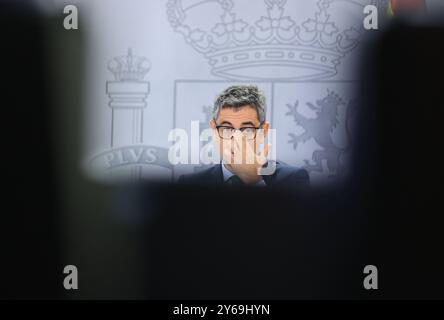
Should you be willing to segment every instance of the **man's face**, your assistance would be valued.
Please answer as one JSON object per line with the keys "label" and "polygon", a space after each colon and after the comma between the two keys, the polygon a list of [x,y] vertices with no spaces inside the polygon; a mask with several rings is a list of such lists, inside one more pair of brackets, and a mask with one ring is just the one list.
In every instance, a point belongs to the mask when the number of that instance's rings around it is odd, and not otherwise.
{"label": "man's face", "polygon": [[[252,151],[257,152],[256,147],[263,143],[270,124],[265,123],[261,126],[255,106],[247,105],[239,108],[235,108],[227,107],[220,110],[217,119],[210,121],[210,127],[214,129],[214,140],[225,163],[239,163],[239,159],[243,163],[248,163],[246,152],[248,143]],[[229,132],[230,128],[239,129],[243,129],[243,132],[236,130],[231,138],[225,135],[225,139],[220,137],[221,131]],[[256,130],[259,126],[262,130]],[[223,126],[223,128],[216,129],[221,126]]]}

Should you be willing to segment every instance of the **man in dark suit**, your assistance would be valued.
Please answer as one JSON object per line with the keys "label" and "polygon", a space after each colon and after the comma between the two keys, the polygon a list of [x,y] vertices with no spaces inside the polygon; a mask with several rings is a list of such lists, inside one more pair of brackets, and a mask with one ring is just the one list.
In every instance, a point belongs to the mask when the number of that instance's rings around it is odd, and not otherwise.
{"label": "man in dark suit", "polygon": [[[276,163],[276,168],[274,174],[262,176],[262,180],[255,185],[272,186],[304,187],[309,187],[309,177],[306,170],[294,167],[277,162]],[[218,184],[222,183],[243,185],[245,183],[233,182],[234,178],[230,181],[230,176],[227,180],[223,173],[223,164],[212,166],[211,167],[196,173],[186,175],[182,175],[179,179],[179,183],[189,183],[196,184],[209,183]]]}
{"label": "man in dark suit", "polygon": [[269,123],[265,120],[266,109],[265,96],[256,86],[241,85],[243,86],[232,86],[224,90],[216,99],[213,110],[213,118],[210,122],[210,126],[213,130],[213,137],[219,152],[222,156],[221,163],[197,173],[184,175],[179,178],[179,183],[190,183],[203,184],[201,183],[244,185],[269,186],[308,187],[309,183],[309,177],[306,170],[286,165],[277,161],[266,161],[271,144],[266,144],[263,150],[259,152],[259,146],[264,143],[269,130]]}

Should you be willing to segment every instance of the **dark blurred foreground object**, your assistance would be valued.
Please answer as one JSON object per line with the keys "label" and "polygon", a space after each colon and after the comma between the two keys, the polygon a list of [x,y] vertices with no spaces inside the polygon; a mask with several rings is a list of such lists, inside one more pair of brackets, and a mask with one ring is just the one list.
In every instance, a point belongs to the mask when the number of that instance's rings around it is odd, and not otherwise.
{"label": "dark blurred foreground object", "polygon": [[296,192],[286,189],[214,185],[148,186],[146,190],[150,196],[145,211],[150,213],[147,231],[146,253],[148,277],[146,297],[156,299],[266,299],[343,298],[352,292],[359,296],[362,285],[359,252],[360,237],[359,216],[351,215],[350,202],[344,202],[343,189]]}
{"label": "dark blurred foreground object", "polygon": [[57,298],[62,281],[61,267],[59,263],[59,249],[58,226],[56,212],[56,201],[57,195],[54,183],[53,150],[51,146],[51,104],[49,83],[47,43],[42,19],[29,3],[17,1],[1,1],[0,6],[0,36],[2,44],[0,52],[0,59],[3,63],[2,70],[2,123],[1,127],[2,145],[2,191],[1,214],[1,262],[0,297],[9,299],[24,298]]}
{"label": "dark blurred foreground object", "polygon": [[363,110],[355,146],[355,180],[363,196],[363,203],[368,221],[368,262],[378,266],[380,273],[380,296],[386,298],[444,298],[444,175],[442,170],[444,109],[443,91],[444,59],[444,28],[441,21],[415,19],[414,21],[395,20],[391,28],[369,43],[360,73],[362,88],[361,97]]}

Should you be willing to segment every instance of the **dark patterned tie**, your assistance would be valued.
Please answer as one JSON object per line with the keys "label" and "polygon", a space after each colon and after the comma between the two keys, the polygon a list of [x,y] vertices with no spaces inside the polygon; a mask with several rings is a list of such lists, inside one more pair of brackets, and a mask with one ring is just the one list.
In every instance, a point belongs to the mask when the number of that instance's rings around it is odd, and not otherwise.
{"label": "dark patterned tie", "polygon": [[230,177],[227,181],[227,183],[231,184],[232,185],[244,185],[244,182],[236,175],[234,175]]}

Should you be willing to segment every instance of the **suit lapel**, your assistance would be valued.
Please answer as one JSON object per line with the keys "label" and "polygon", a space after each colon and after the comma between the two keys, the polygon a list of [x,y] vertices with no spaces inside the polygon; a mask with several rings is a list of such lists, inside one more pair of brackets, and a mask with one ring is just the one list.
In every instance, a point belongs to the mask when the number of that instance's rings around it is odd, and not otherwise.
{"label": "suit lapel", "polygon": [[[277,177],[279,168],[280,166],[279,162],[275,161],[276,168],[275,172],[271,175],[262,175],[262,177],[266,185],[269,186],[273,185]],[[266,166],[267,164],[263,165]]]}

